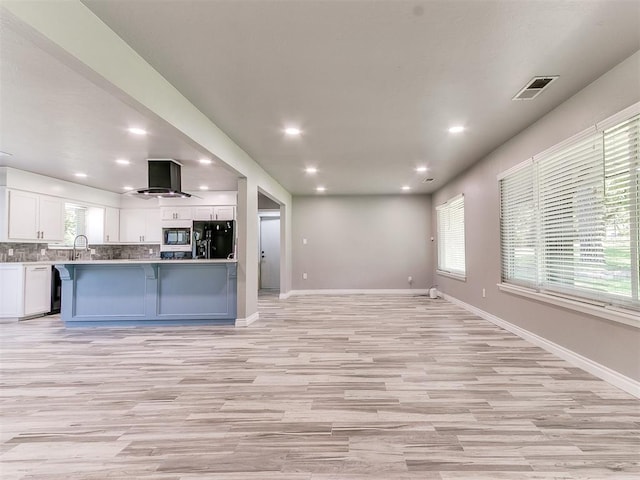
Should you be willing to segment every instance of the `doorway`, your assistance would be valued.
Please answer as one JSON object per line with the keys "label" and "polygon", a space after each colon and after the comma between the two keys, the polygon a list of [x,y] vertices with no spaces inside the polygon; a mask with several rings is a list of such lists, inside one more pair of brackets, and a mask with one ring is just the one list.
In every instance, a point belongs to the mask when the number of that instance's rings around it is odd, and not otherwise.
{"label": "doorway", "polygon": [[260,216],[260,251],[259,288],[262,290],[280,290],[280,216],[270,215],[268,216]]}

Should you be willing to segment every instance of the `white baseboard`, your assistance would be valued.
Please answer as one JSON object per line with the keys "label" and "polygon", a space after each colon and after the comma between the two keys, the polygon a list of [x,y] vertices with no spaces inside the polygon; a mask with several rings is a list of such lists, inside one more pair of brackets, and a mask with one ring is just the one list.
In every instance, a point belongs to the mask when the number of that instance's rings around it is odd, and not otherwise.
{"label": "white baseboard", "polygon": [[288,293],[291,295],[351,295],[355,294],[378,295],[395,295],[393,294],[402,295],[407,294],[424,295],[428,294],[428,289],[316,289],[314,290],[292,290]]}
{"label": "white baseboard", "polygon": [[460,306],[466,310],[532,343],[582,369],[618,388],[640,399],[640,382],[626,376],[577,353],[498,317],[449,295],[439,292],[440,296],[449,301]]}
{"label": "white baseboard", "polygon": [[279,295],[279,299],[284,300],[284,299],[288,299],[291,295],[291,291],[289,291],[285,293],[280,293]]}
{"label": "white baseboard", "polygon": [[250,325],[259,319],[259,312],[256,312],[246,318],[237,318],[235,321],[235,326],[238,327],[245,327]]}

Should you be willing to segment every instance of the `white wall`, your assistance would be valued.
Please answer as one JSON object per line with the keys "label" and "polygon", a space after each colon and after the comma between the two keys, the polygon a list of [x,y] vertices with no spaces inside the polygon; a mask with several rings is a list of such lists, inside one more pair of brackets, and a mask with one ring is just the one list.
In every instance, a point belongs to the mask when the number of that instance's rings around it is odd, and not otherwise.
{"label": "white wall", "polygon": [[[500,279],[499,195],[497,174],[614,114],[640,100],[640,52],[637,52],[524,131],[500,147],[467,171],[435,193],[433,197],[433,214],[435,219],[435,207],[457,194],[465,193],[465,220],[467,280],[464,282],[438,275],[436,279],[441,291],[546,339],[633,379],[640,380],[640,329],[635,327],[588,315],[502,292],[496,286]],[[483,287],[488,295],[482,298]]]}
{"label": "white wall", "polygon": [[[427,289],[431,284],[431,249],[429,243],[431,232],[431,197],[424,195],[389,195],[380,196],[295,196],[293,203],[293,230],[292,235],[293,249],[293,290],[328,289]],[[413,284],[407,283],[408,276],[413,276]],[[307,280],[303,280],[303,273],[307,273]],[[307,239],[307,245],[303,244],[303,239]]]}
{"label": "white wall", "polygon": [[8,188],[53,196],[67,200],[71,200],[89,205],[96,205],[120,208],[121,198],[120,194],[78,184],[8,167],[0,167],[0,181],[0,186],[3,182]]}

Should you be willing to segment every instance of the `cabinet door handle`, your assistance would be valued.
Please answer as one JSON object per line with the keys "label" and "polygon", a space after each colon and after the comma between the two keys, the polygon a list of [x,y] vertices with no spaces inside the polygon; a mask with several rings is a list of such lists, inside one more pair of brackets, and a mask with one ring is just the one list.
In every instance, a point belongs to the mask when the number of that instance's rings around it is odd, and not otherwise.
{"label": "cabinet door handle", "polygon": [[40,271],[47,270],[47,267],[32,267],[31,270],[34,271]]}

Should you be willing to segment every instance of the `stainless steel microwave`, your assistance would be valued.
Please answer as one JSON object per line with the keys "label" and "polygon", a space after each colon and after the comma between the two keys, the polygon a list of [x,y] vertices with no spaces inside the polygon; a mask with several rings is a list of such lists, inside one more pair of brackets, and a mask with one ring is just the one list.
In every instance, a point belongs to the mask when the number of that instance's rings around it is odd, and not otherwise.
{"label": "stainless steel microwave", "polygon": [[165,221],[162,226],[161,247],[161,252],[192,251],[192,221],[188,220],[189,221]]}

